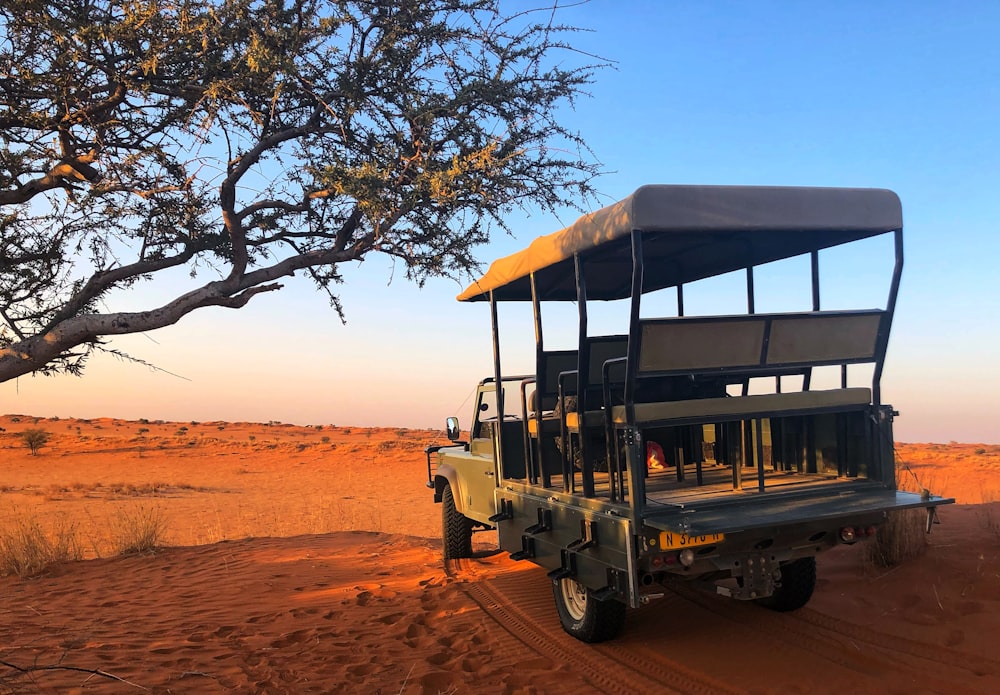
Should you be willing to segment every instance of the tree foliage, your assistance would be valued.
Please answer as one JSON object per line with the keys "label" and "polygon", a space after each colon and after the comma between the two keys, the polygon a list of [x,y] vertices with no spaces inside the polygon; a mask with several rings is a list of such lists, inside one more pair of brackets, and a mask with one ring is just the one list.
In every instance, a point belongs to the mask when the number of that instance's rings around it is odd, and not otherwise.
{"label": "tree foliage", "polygon": [[36,428],[30,428],[20,432],[20,437],[26,446],[29,448],[32,455],[36,455],[41,448],[47,444],[51,437],[51,433],[45,430]]}
{"label": "tree foliage", "polygon": [[[588,198],[597,167],[580,137],[557,119],[584,91],[602,62],[572,50],[573,28],[559,24],[559,6],[505,14],[496,0],[64,0],[58,3],[27,0],[0,6],[0,381],[31,372],[80,371],[87,357],[113,335],[162,328],[201,306],[243,307],[255,294],[280,289],[279,278],[307,272],[340,313],[338,265],[375,252],[394,257],[417,284],[432,276],[462,277],[476,266],[472,252],[516,207],[552,211]],[[131,312],[114,310],[123,291],[179,266],[210,281],[192,280],[191,288],[165,304]]]}

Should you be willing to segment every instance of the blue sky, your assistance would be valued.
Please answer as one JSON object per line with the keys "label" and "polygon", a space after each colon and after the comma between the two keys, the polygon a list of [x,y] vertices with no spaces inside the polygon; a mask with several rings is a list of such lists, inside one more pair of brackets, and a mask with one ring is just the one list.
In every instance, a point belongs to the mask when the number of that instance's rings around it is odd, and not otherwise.
{"label": "blue sky", "polygon": [[[902,441],[1000,442],[996,424],[1000,298],[995,279],[1000,251],[1000,47],[1000,2],[653,2],[596,0],[564,11],[564,21],[593,30],[573,39],[579,48],[616,61],[616,69],[600,73],[590,92],[564,120],[582,133],[608,172],[597,184],[605,204],[621,198],[645,183],[752,184],[886,187],[897,191],[903,203],[907,262],[883,382],[883,398],[901,410],[895,434]],[[261,295],[244,310],[203,309],[162,332],[116,339],[114,345],[180,376],[174,376],[98,355],[83,378],[26,378],[0,385],[4,411],[50,416],[269,421],[323,424],[440,427],[447,414],[469,419],[468,393],[491,369],[488,308],[454,302],[458,284],[435,280],[421,291],[393,273],[389,261],[374,257],[348,271],[342,294],[348,320],[346,327],[304,279],[291,280],[283,292]],[[569,211],[558,219],[540,214],[513,220],[517,238],[499,237],[477,254],[486,263],[574,220]],[[865,283],[872,260],[863,252],[832,264],[845,293]],[[182,276],[135,291],[135,300],[167,298],[187,281]],[[513,342],[530,335],[529,313],[518,308],[506,310]],[[530,343],[504,357],[511,371],[530,365]],[[705,305],[730,301],[719,287],[704,293]]]}

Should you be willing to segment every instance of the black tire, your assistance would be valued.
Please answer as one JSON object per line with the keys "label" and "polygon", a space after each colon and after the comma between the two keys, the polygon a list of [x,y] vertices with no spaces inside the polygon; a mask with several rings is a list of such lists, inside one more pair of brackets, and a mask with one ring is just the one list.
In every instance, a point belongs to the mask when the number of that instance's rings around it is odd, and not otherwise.
{"label": "black tire", "polygon": [[621,633],[625,622],[626,605],[616,600],[599,601],[593,597],[593,591],[573,579],[565,578],[551,580],[556,605],[562,627],[570,635],[584,642],[595,643],[613,639]]}
{"label": "black tire", "polygon": [[759,604],[774,611],[783,612],[794,611],[806,605],[813,594],[816,584],[817,574],[815,557],[806,557],[783,564],[780,568],[781,575],[780,585],[772,596],[756,600]]}
{"label": "black tire", "polygon": [[473,522],[457,510],[450,485],[446,483],[442,491],[442,520],[443,554],[446,560],[472,557],[472,530]]}

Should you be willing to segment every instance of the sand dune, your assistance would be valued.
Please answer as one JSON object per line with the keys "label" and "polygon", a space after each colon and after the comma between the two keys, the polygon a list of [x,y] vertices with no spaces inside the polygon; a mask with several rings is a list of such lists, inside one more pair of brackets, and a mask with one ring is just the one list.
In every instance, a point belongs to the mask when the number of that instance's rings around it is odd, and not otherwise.
{"label": "sand dune", "polygon": [[[867,693],[1000,692],[1000,655],[995,642],[1000,622],[1000,446],[900,444],[899,456],[923,485],[960,503],[943,509],[924,556],[889,571],[864,565],[858,545],[821,556],[818,591],[806,610],[782,615],[685,589],[629,614],[625,636],[611,644],[586,646],[561,633],[543,571],[491,550],[491,534],[477,535],[478,558],[445,565],[439,557],[439,512],[427,490],[423,446],[440,440],[439,432],[231,423],[149,423],[104,419],[85,421],[9,416],[1,418],[0,527],[30,516],[49,526],[74,527],[87,560],[65,563],[34,579],[0,578],[0,662],[0,691],[70,693],[617,693],[636,692]],[[135,509],[153,510],[165,520],[167,548],[151,554],[111,558],[115,521]],[[32,457],[17,434],[30,426],[52,432],[49,444]]]}

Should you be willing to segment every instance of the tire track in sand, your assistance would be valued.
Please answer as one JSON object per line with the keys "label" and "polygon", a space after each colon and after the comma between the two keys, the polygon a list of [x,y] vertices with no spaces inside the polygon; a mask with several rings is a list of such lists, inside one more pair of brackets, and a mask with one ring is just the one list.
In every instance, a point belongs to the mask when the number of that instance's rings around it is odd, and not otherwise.
{"label": "tire track in sand", "polygon": [[539,571],[502,573],[494,577],[462,585],[467,594],[505,630],[543,655],[566,664],[603,693],[633,695],[639,692],[675,693],[690,695],[710,695],[743,692],[709,676],[690,669],[678,662],[662,657],[652,661],[612,642],[596,645],[587,645],[566,634],[559,624],[549,582],[545,574]]}
{"label": "tire track in sand", "polygon": [[[848,682],[855,692],[883,691],[887,682],[894,686],[885,692],[979,693],[1000,692],[1000,662],[925,643],[895,637],[807,609],[783,614],[719,597],[685,586],[666,588],[662,599],[630,613],[624,635],[611,642],[587,646],[561,631],[548,580],[541,570],[503,563],[463,586],[463,590],[504,629],[539,653],[564,663],[603,693],[667,692],[691,694],[753,692],[821,693],[838,691]],[[780,664],[780,668],[760,669],[760,663]],[[705,651],[706,639],[714,646]]]}

